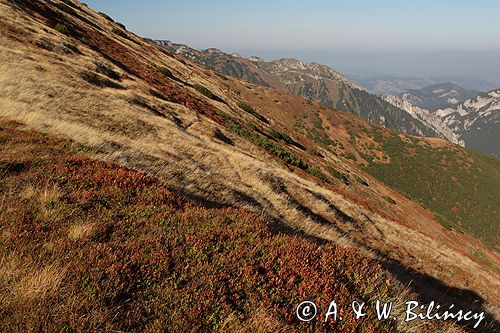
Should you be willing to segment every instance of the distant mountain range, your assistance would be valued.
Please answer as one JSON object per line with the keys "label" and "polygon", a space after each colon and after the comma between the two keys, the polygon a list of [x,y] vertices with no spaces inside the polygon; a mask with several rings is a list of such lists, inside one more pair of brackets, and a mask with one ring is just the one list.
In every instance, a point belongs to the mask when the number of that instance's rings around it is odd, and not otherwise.
{"label": "distant mountain range", "polygon": [[424,123],[429,127],[440,133],[442,137],[443,137],[452,142],[461,146],[465,146],[465,142],[461,140],[459,135],[452,130],[444,121],[434,114],[428,110],[414,105],[409,101],[402,98],[398,96],[389,95],[383,97],[386,101],[399,108],[403,109],[416,119],[418,119]]}
{"label": "distant mountain range", "polygon": [[432,111],[442,108],[452,107],[466,100],[477,96],[480,92],[473,90],[468,90],[450,82],[446,83],[436,84],[419,89],[412,89],[399,94],[402,99],[410,101],[413,105]]}
{"label": "distant mountain range", "polygon": [[481,91],[489,91],[498,87],[497,85],[481,80],[460,76],[456,77],[448,76],[401,76],[379,75],[372,75],[350,74],[346,76],[354,82],[374,94],[381,95],[398,95],[405,91],[416,89],[420,89],[445,82],[450,82],[456,85],[464,88],[468,90]]}
{"label": "distant mountain range", "polygon": [[[267,62],[259,57],[244,57],[236,53],[228,54],[214,48],[203,50],[197,50],[182,44],[176,44],[169,41],[155,41],[169,51],[183,56],[222,74],[244,79],[253,83],[298,95],[308,100],[319,102],[324,106],[341,110],[363,117],[373,123],[408,134],[423,136],[439,136],[459,145],[469,147],[498,156],[498,139],[497,101],[496,97],[473,90],[466,89],[452,82],[435,84],[432,80],[424,81],[432,84],[421,89],[412,89],[393,95],[377,96],[362,88],[331,67],[315,63],[307,63],[294,59],[285,58]],[[477,97],[481,102],[467,102],[467,106],[460,104],[466,100]],[[479,85],[487,86],[487,83],[475,82]]]}
{"label": "distant mountain range", "polygon": [[406,134],[425,136],[445,136],[425,124],[419,119],[413,117],[405,111],[389,103],[378,96],[369,93],[365,90],[349,80],[343,75],[331,67],[314,63],[305,63],[299,60],[286,58],[267,62],[258,57],[244,57],[236,53],[228,54],[214,48],[203,50],[197,50],[182,44],[176,44],[169,41],[155,41],[169,51],[181,55],[202,65],[215,70],[224,75],[228,75],[247,80],[253,83],[298,95],[308,100],[319,102],[324,106],[341,110],[360,116],[375,124],[390,128]]}
{"label": "distant mountain range", "polygon": [[493,90],[487,93],[475,93],[450,83],[437,85],[433,85],[420,90],[413,90],[403,93],[398,96],[385,96],[385,100],[394,105],[405,110],[429,126],[434,128],[449,140],[460,145],[500,157],[500,89]]}

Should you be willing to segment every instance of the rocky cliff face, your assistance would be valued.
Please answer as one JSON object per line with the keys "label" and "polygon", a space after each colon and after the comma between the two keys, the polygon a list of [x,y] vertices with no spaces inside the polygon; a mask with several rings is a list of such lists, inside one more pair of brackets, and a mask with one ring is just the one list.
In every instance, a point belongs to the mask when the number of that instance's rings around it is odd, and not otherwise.
{"label": "rocky cliff face", "polygon": [[465,142],[465,146],[474,149],[492,154],[496,156],[500,156],[500,88],[486,93],[481,93],[474,97],[456,105],[457,106],[435,110],[434,115],[441,119],[445,124]]}
{"label": "rocky cliff face", "polygon": [[397,96],[385,96],[384,99],[390,103],[406,111],[413,117],[421,121],[431,128],[435,130],[440,136],[444,137],[453,143],[457,144],[461,146],[465,146],[464,141],[460,139],[460,136],[450,129],[446,123],[436,115],[431,112],[427,110],[414,105],[409,101],[401,98]]}
{"label": "rocky cliff face", "polygon": [[500,149],[499,145],[500,139],[500,88],[486,93],[480,93],[476,96],[450,107],[438,109],[433,111],[421,108],[415,105],[409,100],[395,96],[387,96],[383,98],[390,103],[404,110],[438,132],[450,141],[460,145],[497,156],[500,156]]}

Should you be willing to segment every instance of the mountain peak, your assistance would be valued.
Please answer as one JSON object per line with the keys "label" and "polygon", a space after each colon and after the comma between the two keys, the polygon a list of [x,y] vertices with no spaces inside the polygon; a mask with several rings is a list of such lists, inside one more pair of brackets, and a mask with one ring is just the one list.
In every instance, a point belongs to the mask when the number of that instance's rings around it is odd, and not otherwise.
{"label": "mountain peak", "polygon": [[210,54],[223,54],[223,53],[220,49],[216,48],[209,48],[204,51],[208,52]]}
{"label": "mountain peak", "polygon": [[256,56],[251,56],[246,59],[248,59],[253,62],[264,62],[264,59],[260,57]]}

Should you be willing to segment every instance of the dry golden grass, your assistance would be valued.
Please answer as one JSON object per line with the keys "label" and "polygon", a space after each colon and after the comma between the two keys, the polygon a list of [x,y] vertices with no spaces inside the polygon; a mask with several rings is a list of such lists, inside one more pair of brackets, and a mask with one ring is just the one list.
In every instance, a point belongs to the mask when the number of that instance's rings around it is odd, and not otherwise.
{"label": "dry golden grass", "polygon": [[41,188],[37,188],[35,184],[28,184],[20,193],[20,197],[31,202],[34,210],[42,219],[48,221],[52,221],[57,220],[62,218],[61,214],[55,206],[55,204],[60,198],[62,194],[60,190],[56,185],[52,184],[47,184]]}
{"label": "dry golden grass", "polygon": [[13,288],[12,295],[19,300],[25,300],[29,301],[45,297],[49,293],[58,291],[57,289],[64,277],[64,270],[53,265],[49,265],[42,268],[41,270],[28,272],[27,274],[23,274],[21,279]]}
{"label": "dry golden grass", "polygon": [[493,315],[496,319],[498,321],[500,321],[500,306],[492,304],[486,304],[485,309],[487,311]]}
{"label": "dry golden grass", "polygon": [[60,190],[57,186],[58,185],[46,185],[40,192],[39,198],[40,204],[45,205],[49,204],[49,203],[57,201],[62,195],[61,191]]}
{"label": "dry golden grass", "polygon": [[66,269],[62,268],[55,264],[50,264],[40,267],[33,263],[23,261],[11,255],[10,257],[2,257],[0,260],[0,283],[2,287],[2,291],[0,294],[0,302],[4,308],[19,307],[29,306],[32,301],[40,301],[51,293],[57,292],[59,284],[63,281]]}
{"label": "dry golden grass", "polygon": [[292,332],[292,329],[285,326],[272,316],[272,312],[264,309],[259,309],[252,317],[244,321],[239,320],[236,315],[230,315],[221,326],[218,332],[245,333],[279,333]]}
{"label": "dry golden grass", "polygon": [[88,224],[82,223],[80,224],[76,224],[70,227],[69,231],[68,232],[68,236],[71,240],[76,241],[76,240],[89,238],[93,236],[95,232],[95,226],[92,224]]}
{"label": "dry golden grass", "polygon": [[36,197],[39,193],[37,189],[34,185],[35,184],[30,184],[24,188],[21,192],[20,194],[21,198],[28,200]]}

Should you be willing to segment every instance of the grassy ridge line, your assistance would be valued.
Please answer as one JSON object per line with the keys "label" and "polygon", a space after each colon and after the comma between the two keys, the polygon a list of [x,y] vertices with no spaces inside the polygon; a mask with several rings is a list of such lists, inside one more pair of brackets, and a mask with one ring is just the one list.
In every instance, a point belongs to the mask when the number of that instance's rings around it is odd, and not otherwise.
{"label": "grassy ridge line", "polygon": [[[303,299],[315,300],[323,308],[333,296],[340,303],[348,304],[352,299],[367,300],[375,296],[387,299],[401,291],[392,278],[376,263],[359,256],[356,252],[331,245],[315,245],[299,237],[270,232],[263,220],[242,209],[208,209],[187,200],[162,187],[157,180],[143,174],[111,164],[73,156],[68,150],[69,142],[32,132],[23,132],[15,129],[15,125],[2,123],[0,127],[0,157],[3,179],[0,189],[1,197],[0,227],[9,237],[2,237],[0,310],[1,326],[21,331],[31,330],[40,331],[62,330],[81,331],[107,330],[134,331],[210,331],[241,328],[261,324],[274,329],[301,329],[294,316],[294,307]],[[315,331],[355,332],[362,327],[379,332],[394,331],[396,323],[357,321],[347,312],[342,322],[317,325]],[[258,323],[263,310],[266,315],[266,323]]]}

